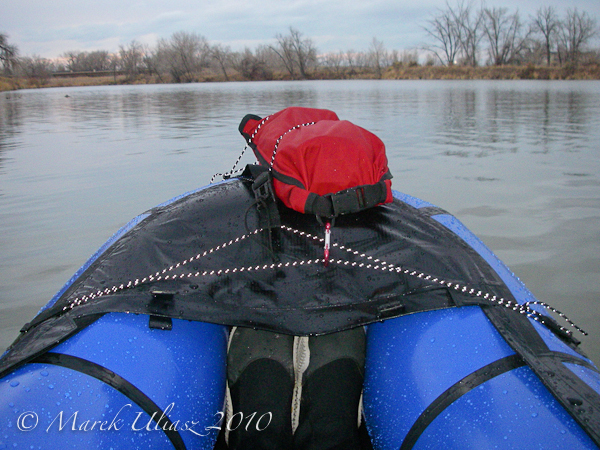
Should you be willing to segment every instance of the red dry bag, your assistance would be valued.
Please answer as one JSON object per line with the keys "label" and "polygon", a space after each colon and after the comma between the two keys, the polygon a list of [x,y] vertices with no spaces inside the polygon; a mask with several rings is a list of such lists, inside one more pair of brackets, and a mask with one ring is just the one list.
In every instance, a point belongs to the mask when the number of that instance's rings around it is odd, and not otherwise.
{"label": "red dry bag", "polygon": [[254,152],[260,164],[268,168],[272,176],[275,195],[287,206],[302,213],[314,214],[320,217],[335,217],[339,215],[357,212],[374,206],[392,201],[391,178],[383,142],[372,133],[350,122],[339,120],[336,114],[329,110],[297,107],[291,107],[264,118],[253,115],[246,115],[238,128]]}

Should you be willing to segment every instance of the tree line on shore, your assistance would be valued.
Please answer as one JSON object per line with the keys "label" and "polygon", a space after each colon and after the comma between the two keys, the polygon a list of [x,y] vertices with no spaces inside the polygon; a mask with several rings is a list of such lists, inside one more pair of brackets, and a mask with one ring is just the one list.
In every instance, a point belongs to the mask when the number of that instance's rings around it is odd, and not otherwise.
{"label": "tree line on shore", "polygon": [[342,50],[338,52],[320,54],[313,40],[305,36],[297,29],[290,27],[287,34],[276,34],[273,44],[237,51],[218,43],[212,44],[203,36],[195,32],[180,31],[167,38],[161,38],[153,48],[135,41],[123,46],[115,54],[104,50],[88,51],[70,51],[53,60],[36,56],[20,56],[16,45],[10,43],[7,35],[0,33],[0,72],[5,76],[35,80],[37,85],[44,85],[51,77],[78,74],[111,74],[120,76],[122,82],[150,81],[179,83],[210,80],[255,80],[365,77],[381,79],[390,68],[426,66],[505,66],[509,65],[576,66],[600,63],[600,52],[590,49],[590,45],[599,33],[597,19],[578,9],[567,9],[561,17],[553,7],[540,7],[534,15],[523,21],[518,11],[511,12],[507,8],[475,7],[460,0],[456,5],[437,10],[422,28],[427,41],[422,47],[404,51],[388,50],[382,41],[374,37],[366,51]]}

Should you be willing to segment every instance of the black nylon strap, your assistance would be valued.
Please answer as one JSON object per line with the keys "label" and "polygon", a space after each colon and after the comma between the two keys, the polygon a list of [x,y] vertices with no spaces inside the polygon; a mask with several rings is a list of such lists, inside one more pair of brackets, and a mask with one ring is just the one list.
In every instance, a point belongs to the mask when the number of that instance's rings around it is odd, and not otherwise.
{"label": "black nylon strap", "polygon": [[[566,361],[564,357],[557,357],[545,344],[526,317],[506,309],[507,308],[482,308],[486,315],[513,350],[522,356],[527,363],[557,400],[586,432],[596,445],[600,446],[600,395],[561,363],[574,361]],[[532,345],[532,338],[537,335],[537,345]]]}
{"label": "black nylon strap", "polygon": [[489,364],[468,375],[450,387],[432,402],[422,413],[407,434],[399,450],[408,450],[413,448],[419,438],[430,424],[448,407],[466,393],[495,377],[512,370],[525,365],[525,363],[521,357],[517,355],[511,355]]}
{"label": "black nylon strap", "polygon": [[186,448],[184,441],[171,420],[166,416],[158,405],[144,393],[124,378],[106,368],[88,360],[65,354],[49,352],[38,356],[32,363],[44,363],[64,367],[87,375],[97,379],[119,391],[138,405],[154,420],[164,419],[165,421],[160,427],[167,436],[176,450],[185,450]]}
{"label": "black nylon strap", "polygon": [[355,213],[385,202],[387,195],[387,186],[383,180],[375,184],[359,186],[323,196],[310,193],[305,206],[305,213],[312,214],[322,217],[336,217],[343,214]]}

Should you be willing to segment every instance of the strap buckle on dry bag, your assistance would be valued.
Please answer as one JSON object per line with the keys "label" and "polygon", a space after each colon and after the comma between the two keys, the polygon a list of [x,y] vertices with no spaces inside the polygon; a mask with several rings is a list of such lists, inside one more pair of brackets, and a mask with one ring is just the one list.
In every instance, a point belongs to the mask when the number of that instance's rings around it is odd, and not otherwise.
{"label": "strap buckle on dry bag", "polygon": [[386,202],[388,193],[387,186],[383,180],[375,184],[358,186],[334,193],[321,196],[313,193],[309,194],[306,202],[305,213],[311,213],[322,217],[331,218],[346,214],[356,213]]}
{"label": "strap buckle on dry bag", "polygon": [[256,200],[271,201],[276,201],[275,195],[272,182],[272,176],[270,171],[266,170],[258,175],[253,182],[252,187]]}
{"label": "strap buckle on dry bag", "polygon": [[272,175],[269,170],[261,166],[253,165],[248,165],[243,175],[249,176],[253,179],[252,190],[254,194],[259,215],[259,222],[258,227],[269,229],[279,227],[281,223],[276,198],[272,181]]}
{"label": "strap buckle on dry bag", "polygon": [[387,195],[387,187],[384,180],[372,185],[366,185],[354,187],[328,195],[332,201],[333,212],[335,216],[343,214],[355,213],[385,202]]}

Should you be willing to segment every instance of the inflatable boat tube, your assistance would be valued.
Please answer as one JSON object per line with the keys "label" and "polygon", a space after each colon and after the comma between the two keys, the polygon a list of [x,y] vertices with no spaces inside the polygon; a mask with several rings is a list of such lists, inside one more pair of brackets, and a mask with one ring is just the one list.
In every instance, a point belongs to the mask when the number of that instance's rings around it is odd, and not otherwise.
{"label": "inflatable boat tube", "polygon": [[134,219],[107,242],[21,332],[0,361],[0,448],[213,449],[227,418],[223,418],[227,335],[230,326],[250,326],[288,334],[312,335],[368,325],[363,419],[374,449],[600,448],[600,375],[593,363],[579,352],[572,327],[558,324],[515,276],[454,217],[431,204],[394,191],[395,202],[337,220],[332,233],[331,261],[323,265],[322,227],[315,219],[279,206],[278,217],[266,216],[273,209],[258,207],[251,188],[252,180],[243,176],[177,197]]}
{"label": "inflatable boat tube", "polygon": [[[454,449],[458,450],[490,448],[513,449],[598,449],[597,445],[560,404],[521,356],[515,353],[479,306],[472,306],[412,314],[369,326],[364,401],[368,427],[375,449]],[[574,377],[584,380],[594,393],[600,393],[600,377],[597,369],[589,359],[574,351],[546,328],[534,323],[540,339],[531,345],[538,345],[547,357],[553,358]],[[443,211],[436,210],[433,217],[462,239],[485,259],[500,276],[520,304],[534,300],[532,294],[483,243],[457,220]],[[397,197],[418,208],[433,208],[430,204],[404,194],[395,193]],[[574,395],[569,401],[582,407],[582,401]]]}
{"label": "inflatable boat tube", "polygon": [[5,377],[0,385],[4,420],[1,441],[5,448],[41,448],[52,449],[75,448],[141,448],[212,449],[218,430],[209,428],[218,421],[223,402],[227,334],[224,326],[174,319],[169,330],[150,329],[147,316],[120,313],[108,313],[68,340]]}

